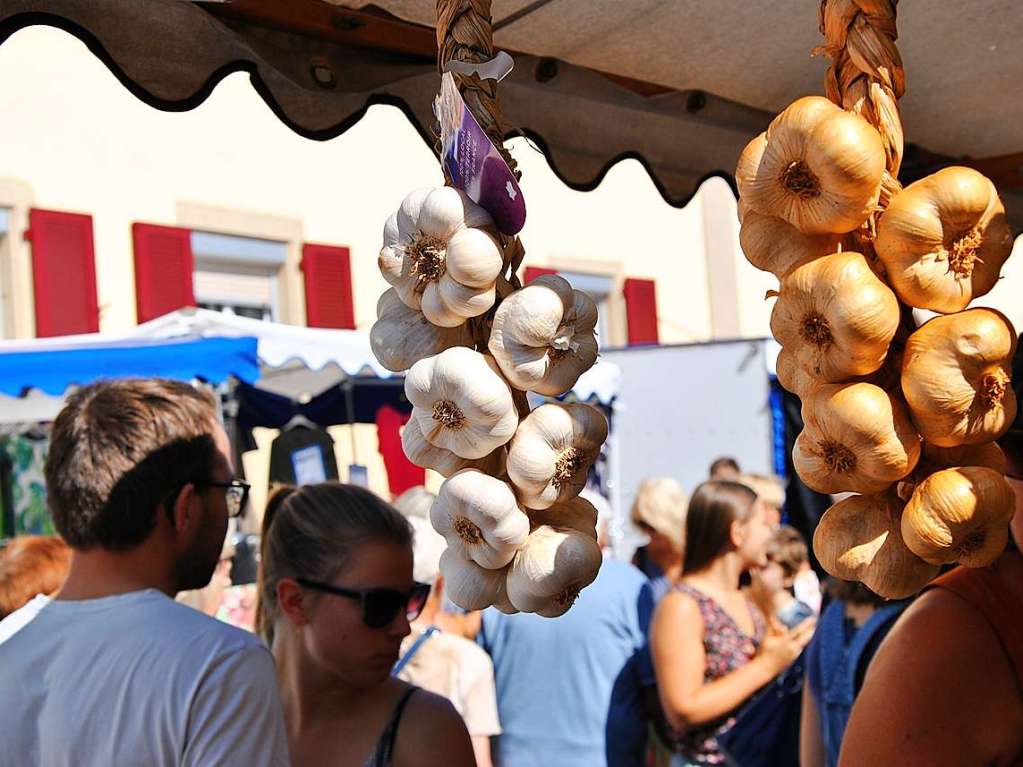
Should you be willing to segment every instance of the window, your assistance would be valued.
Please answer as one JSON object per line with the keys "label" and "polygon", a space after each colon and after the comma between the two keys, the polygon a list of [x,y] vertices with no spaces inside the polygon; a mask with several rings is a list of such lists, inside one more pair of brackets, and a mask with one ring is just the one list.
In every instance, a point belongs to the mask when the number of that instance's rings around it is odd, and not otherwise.
{"label": "window", "polygon": [[263,320],[277,320],[279,316],[278,276],[287,259],[287,244],[279,241],[198,231],[193,231],[190,236],[194,262],[193,282],[196,304],[202,308]]}

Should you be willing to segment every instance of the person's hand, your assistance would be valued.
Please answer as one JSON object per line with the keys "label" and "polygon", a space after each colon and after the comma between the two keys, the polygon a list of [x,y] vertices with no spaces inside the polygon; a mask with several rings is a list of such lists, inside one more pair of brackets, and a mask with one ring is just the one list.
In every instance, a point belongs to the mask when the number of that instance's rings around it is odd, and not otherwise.
{"label": "person's hand", "polygon": [[761,645],[759,653],[771,667],[776,675],[785,670],[800,654],[812,638],[817,624],[816,618],[809,618],[790,630],[782,630],[772,629],[765,637]]}

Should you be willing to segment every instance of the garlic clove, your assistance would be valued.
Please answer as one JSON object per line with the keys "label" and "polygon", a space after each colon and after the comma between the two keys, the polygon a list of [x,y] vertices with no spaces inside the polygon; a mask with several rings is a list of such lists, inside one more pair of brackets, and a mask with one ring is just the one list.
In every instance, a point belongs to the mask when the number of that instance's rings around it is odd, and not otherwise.
{"label": "garlic clove", "polygon": [[444,579],[445,596],[461,608],[470,611],[481,610],[498,602],[506,602],[505,582],[507,569],[489,570],[481,567],[461,556],[449,547],[440,557],[440,569]]}
{"label": "garlic clove", "polygon": [[543,510],[529,510],[528,515],[534,528],[545,525],[557,530],[573,530],[598,540],[597,530],[598,512],[591,502],[579,496],[564,502],[555,504],[547,509]]}
{"label": "garlic clove", "polygon": [[420,217],[423,205],[428,196],[435,190],[430,187],[423,187],[413,191],[404,198],[398,210],[394,216],[395,224],[399,232],[406,233],[413,232],[418,229],[417,223]]}
{"label": "garlic clove", "polygon": [[454,234],[448,244],[446,259],[447,272],[453,280],[469,288],[484,289],[491,287],[501,273],[504,263],[504,257],[496,240],[488,233],[479,229],[466,228]]}
{"label": "garlic clove", "polygon": [[448,328],[457,327],[464,324],[467,318],[451,310],[441,297],[440,292],[436,283],[428,284],[422,294],[421,309],[424,315],[431,323],[440,327]]}
{"label": "garlic clove", "polygon": [[447,242],[458,232],[467,227],[493,227],[493,221],[489,214],[460,191],[452,187],[445,186],[431,190],[423,203],[417,223],[420,230],[427,235]]}
{"label": "garlic clove", "polygon": [[455,280],[450,274],[445,274],[437,283],[437,289],[440,299],[449,311],[466,318],[482,315],[492,307],[496,300],[496,286],[492,284],[483,288],[474,288],[463,285]]}
{"label": "garlic clove", "polygon": [[747,144],[740,156],[735,173],[736,183],[740,198],[740,219],[745,213],[751,209],[749,201],[749,185],[756,176],[767,144],[767,133],[763,132]]}
{"label": "garlic clove", "polygon": [[403,238],[398,225],[398,216],[396,212],[387,218],[383,231],[383,247],[394,249],[404,245]]}
{"label": "garlic clove", "polygon": [[465,468],[477,468],[493,477],[504,473],[507,454],[506,448],[502,447],[478,460],[464,459],[450,450],[432,445],[423,435],[418,420],[412,419],[401,429],[401,435],[403,450],[407,458],[415,465],[436,471],[446,478]]}

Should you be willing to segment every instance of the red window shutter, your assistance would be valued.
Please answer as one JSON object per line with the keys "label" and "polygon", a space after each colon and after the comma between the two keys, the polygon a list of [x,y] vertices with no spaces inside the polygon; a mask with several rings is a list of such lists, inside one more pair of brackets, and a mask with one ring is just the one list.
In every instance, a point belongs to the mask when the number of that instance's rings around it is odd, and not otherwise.
{"label": "red window shutter", "polygon": [[350,257],[349,248],[305,243],[303,247],[302,267],[304,274],[307,320],[308,327],[355,329],[355,324]]}
{"label": "red window shutter", "polygon": [[142,323],[184,307],[195,305],[193,278],[193,255],[191,245],[191,230],[181,228],[140,223],[132,225],[136,291],[136,305],[138,322]]}
{"label": "red window shutter", "polygon": [[523,282],[524,285],[529,283],[538,277],[548,275],[557,274],[559,270],[540,267],[527,266],[525,270]]}
{"label": "red window shutter", "polygon": [[628,328],[628,345],[658,344],[658,330],[655,281],[651,280],[630,278],[625,280],[624,287]]}
{"label": "red window shutter", "polygon": [[92,219],[89,215],[37,209],[29,210],[29,230],[24,235],[32,244],[33,278],[35,299],[36,333],[39,338],[99,331],[99,321]]}

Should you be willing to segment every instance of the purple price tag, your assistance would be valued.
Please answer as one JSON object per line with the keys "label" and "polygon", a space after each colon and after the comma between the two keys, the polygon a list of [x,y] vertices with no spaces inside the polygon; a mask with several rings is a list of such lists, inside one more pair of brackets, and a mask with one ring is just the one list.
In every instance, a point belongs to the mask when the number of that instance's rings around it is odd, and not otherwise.
{"label": "purple price tag", "polygon": [[445,73],[442,79],[441,92],[435,103],[435,111],[441,127],[442,161],[453,185],[490,213],[499,231],[507,235],[514,235],[523,228],[526,214],[524,200],[515,176],[493,143],[480,126],[464,102],[450,73]]}

